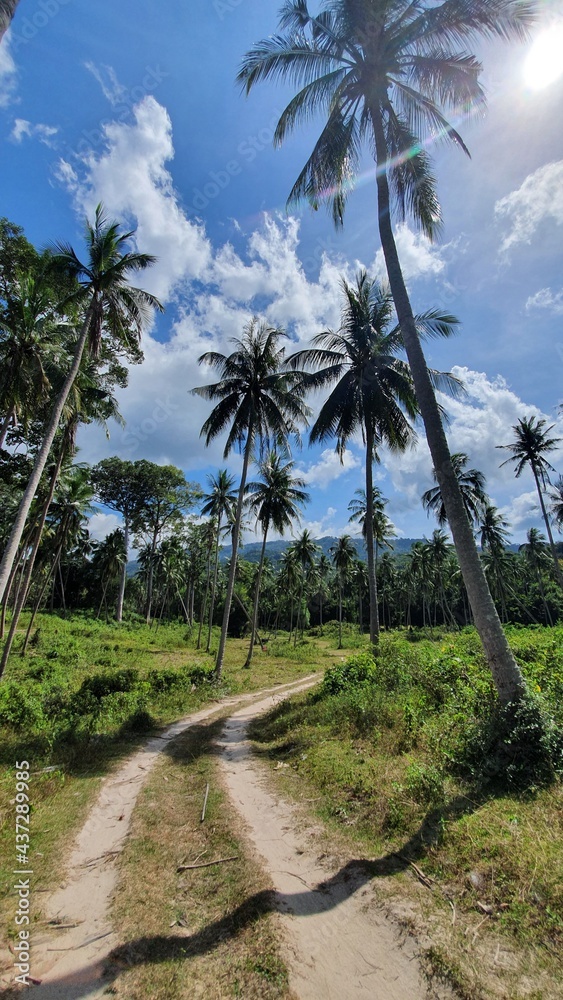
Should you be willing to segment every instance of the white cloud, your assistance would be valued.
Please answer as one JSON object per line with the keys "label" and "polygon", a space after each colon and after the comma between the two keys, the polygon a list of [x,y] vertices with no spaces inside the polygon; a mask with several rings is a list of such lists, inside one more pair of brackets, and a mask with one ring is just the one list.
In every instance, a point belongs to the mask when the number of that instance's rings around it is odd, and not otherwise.
{"label": "white cloud", "polygon": [[[503,377],[489,378],[485,373],[473,371],[461,366],[452,366],[452,372],[466,385],[467,395],[463,400],[441,399],[450,416],[450,424],[446,431],[451,452],[465,452],[469,457],[469,467],[478,469],[485,474],[487,492],[500,503],[507,503],[514,490],[514,471],[511,462],[501,467],[502,462],[510,458],[510,453],[501,451],[497,446],[510,443],[514,437],[513,427],[520,418],[532,416],[551,420],[536,407],[521,400],[509,387]],[[418,444],[403,455],[382,454],[383,460],[394,487],[400,494],[399,498],[393,498],[393,511],[398,512],[420,508],[420,495],[433,484],[431,458],[422,427]],[[563,464],[563,447],[553,453],[550,460],[555,467],[561,468]],[[532,475],[525,470],[520,480],[524,486],[533,485]],[[563,436],[563,421],[560,417],[551,436]]]}
{"label": "white cloud", "polygon": [[299,471],[307,485],[323,489],[330,485],[336,479],[361,466],[359,458],[348,449],[343,453],[342,461],[334,449],[327,449],[322,452],[318,461]]}
{"label": "white cloud", "polygon": [[541,517],[537,492],[535,489],[521,494],[513,498],[504,506],[500,509],[500,513],[504,519],[508,522],[509,530],[515,530],[520,536],[531,527],[537,526]]}
{"label": "white cloud", "polygon": [[501,243],[501,251],[505,252],[518,243],[530,243],[533,235],[542,221],[551,219],[558,225],[563,224],[563,160],[545,165],[526,177],[519,188],[495,203],[495,213],[498,217],[507,219],[511,227]]}
{"label": "white cloud", "polygon": [[526,311],[531,311],[534,309],[544,309],[555,315],[563,315],[563,289],[555,293],[549,288],[544,288],[528,298],[525,305]]}
{"label": "white cloud", "polygon": [[103,126],[103,147],[97,156],[95,150],[89,150],[77,166],[61,160],[57,175],[72,193],[78,210],[91,216],[97,202],[102,201],[109,216],[121,218],[135,218],[137,223],[136,239],[139,248],[157,255],[157,263],[147,274],[145,286],[165,302],[170,299],[181,283],[206,278],[211,259],[211,247],[202,227],[186,218],[166,164],[174,155],[171,124],[167,111],[151,96],[147,96],[133,110],[134,121],[130,124],[112,122]]}
{"label": "white cloud", "polygon": [[52,139],[59,131],[57,127],[39,123],[35,125],[24,119],[16,118],[14,122],[14,126],[10,137],[16,144],[20,144],[24,138],[32,138],[37,137],[40,141],[49,146],[53,146]]}
{"label": "white cloud", "polygon": [[[413,232],[406,223],[398,226],[395,234],[396,244],[405,280],[410,281],[421,277],[436,276],[443,274],[446,266],[444,255],[445,247],[440,247],[433,243],[422,233]],[[387,281],[387,274],[383,252],[380,248],[376,254],[372,270],[380,281]]]}
{"label": "white cloud", "polygon": [[96,512],[89,520],[88,528],[91,536],[98,541],[102,541],[109,534],[122,525],[121,519],[116,514],[110,513]]}
{"label": "white cloud", "polygon": [[84,64],[86,69],[92,74],[100,86],[104,96],[114,108],[122,103],[127,94],[127,88],[119,82],[116,72],[111,66],[103,65],[99,67],[90,61]]}
{"label": "white cloud", "polygon": [[0,46],[0,108],[6,108],[12,101],[16,84],[17,76],[16,66],[10,50],[10,29],[2,38]]}

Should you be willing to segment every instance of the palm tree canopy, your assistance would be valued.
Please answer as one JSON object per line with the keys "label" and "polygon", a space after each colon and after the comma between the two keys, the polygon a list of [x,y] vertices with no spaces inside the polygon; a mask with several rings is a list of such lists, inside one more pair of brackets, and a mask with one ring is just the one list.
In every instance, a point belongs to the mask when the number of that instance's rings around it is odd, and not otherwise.
{"label": "palm tree canopy", "polygon": [[217,476],[208,475],[207,479],[211,491],[202,498],[204,502],[201,508],[201,513],[214,519],[219,523],[226,519],[227,524],[233,524],[235,516],[237,492],[234,488],[235,484],[235,477],[230,475],[225,468],[218,471]]}
{"label": "palm tree canopy", "polygon": [[290,437],[300,440],[299,427],[305,425],[310,411],[303,400],[305,389],[303,373],[284,371],[285,347],[281,342],[287,335],[284,331],[270,326],[254,317],[245,328],[241,338],[231,338],[236,349],[228,356],[215,352],[207,352],[199,358],[199,363],[208,365],[219,372],[222,380],[212,385],[193,388],[192,392],[206,399],[219,401],[203,425],[201,432],[207,444],[230,425],[224,452],[225,459],[235,445],[241,452],[248,442],[252,446],[257,440],[262,454],[273,449],[288,452]]}
{"label": "palm tree canopy", "polygon": [[[460,489],[464,505],[470,522],[478,524],[489,502],[488,496],[485,490],[485,476],[478,469],[466,469],[469,459],[465,453],[453,453],[451,457],[452,464]],[[447,524],[447,516],[440,487],[436,485],[424,493],[421,498],[422,504],[428,514],[433,513],[436,517],[440,526]],[[437,483],[437,475],[433,469],[433,478]]]}
{"label": "palm tree canopy", "polygon": [[481,108],[485,98],[479,82],[480,63],[464,49],[465,43],[476,37],[524,38],[533,18],[534,4],[525,0],[445,0],[440,4],[427,0],[322,0],[317,16],[309,12],[307,0],[286,0],[280,12],[279,33],[257,43],[246,55],[237,78],[247,94],[258,81],[273,80],[294,85],[298,91],[280,116],[273,141],[279,145],[295,127],[324,114],[326,122],[312,153],[291,191],[290,201],[306,198],[316,207],[320,200],[327,202],[337,223],[342,221],[347,194],[359,166],[361,145],[372,138],[374,110],[382,118],[388,152],[387,167],[399,214],[409,211],[431,238],[440,225],[440,211],[426,146],[428,141],[451,140],[467,153],[463,140],[446,116],[451,112],[457,117]]}
{"label": "palm tree canopy", "polygon": [[153,294],[129,284],[131,275],[144,270],[156,262],[156,257],[128,249],[135,232],[120,232],[120,223],[107,221],[101,203],[96,208],[94,222],[86,221],[85,234],[87,262],[81,263],[70,243],[58,242],[52,245],[53,265],[75,280],[77,287],[66,299],[64,304],[76,303],[91,310],[89,325],[89,343],[92,354],[97,356],[104,327],[125,348],[134,351],[151,309],[163,310],[161,303]]}
{"label": "palm tree canopy", "polygon": [[[358,274],[354,286],[342,281],[345,300],[339,331],[324,331],[313,338],[313,347],[296,352],[287,361],[291,367],[305,365],[320,369],[305,376],[307,388],[318,389],[337,383],[322,407],[310,433],[312,443],[336,437],[338,454],[342,455],[351,436],[361,430],[365,442],[367,429],[372,432],[375,448],[383,442],[393,450],[401,451],[415,439],[414,431],[407,418],[414,419],[419,412],[408,363],[396,356],[404,348],[399,324],[390,328],[392,316],[392,298],[390,292],[363,270]],[[431,311],[416,319],[425,334],[437,336],[450,336],[457,321],[454,317]],[[461,390],[459,381],[445,374],[434,372],[435,383],[455,395]]]}
{"label": "palm tree canopy", "polygon": [[302,488],[305,484],[304,480],[291,474],[295,463],[291,461],[283,465],[280,456],[272,451],[260,464],[259,469],[261,480],[248,483],[246,489],[248,506],[255,515],[264,533],[271,527],[281,535],[300,517],[299,507],[307,503],[311,497]]}
{"label": "palm tree canopy", "polygon": [[296,560],[299,564],[304,575],[311,571],[314,566],[314,558],[319,550],[319,546],[314,541],[309,530],[305,529],[300,536],[296,539],[291,548]]}
{"label": "palm tree canopy", "polygon": [[332,557],[333,564],[342,584],[349,578],[351,571],[357,560],[357,553],[351,536],[347,535],[342,535],[338,540],[335,546],[332,546],[329,551]]}
{"label": "palm tree canopy", "polygon": [[532,470],[544,487],[549,481],[549,471],[555,471],[553,467],[545,457],[545,454],[556,450],[562,439],[548,437],[554,425],[546,428],[546,420],[542,418],[522,418],[512,428],[515,433],[515,438],[513,442],[498,447],[511,452],[511,457],[501,464],[501,468],[512,460],[515,464],[515,473],[516,479],[520,476],[526,465],[530,465]]}
{"label": "palm tree canopy", "polygon": [[502,516],[496,507],[491,504],[487,504],[484,508],[481,515],[478,527],[478,536],[482,549],[490,552],[503,551],[507,545],[509,538],[508,523]]}
{"label": "palm tree canopy", "polygon": [[[394,548],[390,539],[396,536],[395,527],[385,513],[384,506],[387,501],[377,486],[373,486],[373,529],[374,539],[379,547]],[[348,505],[348,510],[352,513],[348,521],[359,523],[362,528],[362,535],[365,541],[367,533],[367,498],[365,489],[357,489],[353,498]]]}
{"label": "palm tree canopy", "polygon": [[550,510],[551,515],[555,523],[558,527],[560,531],[563,527],[563,477],[560,476],[556,483],[552,485],[550,496],[551,503]]}

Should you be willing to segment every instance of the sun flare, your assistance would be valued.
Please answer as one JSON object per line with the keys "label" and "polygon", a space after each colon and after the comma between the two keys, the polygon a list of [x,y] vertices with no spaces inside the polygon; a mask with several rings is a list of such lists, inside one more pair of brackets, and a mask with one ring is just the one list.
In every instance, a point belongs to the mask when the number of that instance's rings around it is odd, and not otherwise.
{"label": "sun flare", "polygon": [[524,74],[526,83],[531,89],[540,90],[552,83],[563,73],[563,25],[557,25],[541,33],[536,39],[529,53],[524,66]]}

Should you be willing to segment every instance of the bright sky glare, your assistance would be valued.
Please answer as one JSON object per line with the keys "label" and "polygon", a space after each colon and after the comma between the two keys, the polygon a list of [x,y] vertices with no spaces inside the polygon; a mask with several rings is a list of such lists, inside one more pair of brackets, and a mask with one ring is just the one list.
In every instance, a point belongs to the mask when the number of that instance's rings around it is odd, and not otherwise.
{"label": "bright sky glare", "polygon": [[527,85],[534,90],[540,90],[555,82],[563,72],[563,25],[558,25],[550,28],[538,35],[526,59],[524,66],[524,75]]}

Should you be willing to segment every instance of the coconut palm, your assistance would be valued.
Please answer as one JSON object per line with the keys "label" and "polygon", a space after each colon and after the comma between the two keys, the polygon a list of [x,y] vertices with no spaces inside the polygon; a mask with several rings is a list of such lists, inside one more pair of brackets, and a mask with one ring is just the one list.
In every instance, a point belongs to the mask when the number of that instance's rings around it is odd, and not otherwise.
{"label": "coconut palm", "polygon": [[525,684],[498,619],[451,463],[449,450],[402,271],[392,226],[393,214],[403,217],[408,211],[430,239],[437,235],[441,219],[426,141],[449,140],[467,152],[462,138],[446,117],[450,108],[455,114],[485,104],[479,79],[481,64],[464,49],[466,41],[483,37],[524,38],[533,19],[533,3],[517,0],[414,0],[322,0],[319,15],[310,14],[306,0],[287,0],[280,14],[280,32],[260,42],[245,56],[238,78],[248,93],[257,82],[274,79],[295,84],[299,90],[281,115],[273,139],[279,145],[293,128],[323,112],[327,119],[311,155],[291,191],[290,202],[306,198],[315,206],[322,200],[330,204],[335,222],[342,223],[347,194],[360,163],[361,146],[366,142],[375,158],[379,233],[391,289],[427,437],[477,627],[502,703],[521,697]]}
{"label": "coconut palm", "polygon": [[[478,524],[483,512],[489,501],[485,488],[485,476],[478,469],[466,469],[469,459],[465,453],[452,453],[451,459],[468,519],[472,524]],[[448,520],[440,486],[436,485],[424,493],[421,498],[422,504],[428,514],[433,513],[441,527],[447,524]],[[438,478],[433,469],[433,478],[437,484]]]}
{"label": "coconut palm", "polygon": [[501,464],[501,467],[511,461],[515,463],[514,473],[517,478],[521,475],[526,466],[530,467],[533,475],[548,536],[556,577],[559,585],[563,590],[563,577],[556,550],[543,492],[549,483],[549,471],[555,471],[545,456],[557,449],[562,439],[548,437],[554,425],[546,428],[546,419],[532,417],[522,418],[512,428],[515,433],[514,441],[506,445],[496,446],[511,452],[511,457]]}
{"label": "coconut palm", "polygon": [[[217,586],[219,562],[219,553],[222,530],[229,530],[234,522],[236,507],[237,495],[234,489],[235,477],[228,474],[227,469],[218,470],[217,476],[207,476],[210,492],[203,497],[204,502],[201,511],[202,515],[211,517],[216,522],[216,540],[215,547],[214,568],[210,602],[206,651],[210,650],[213,619]],[[226,526],[222,525],[225,518]]]}
{"label": "coconut palm", "polygon": [[313,540],[310,532],[307,528],[295,541],[291,547],[297,562],[300,567],[300,586],[298,604],[298,609],[294,645],[297,643],[297,636],[300,624],[303,632],[303,596],[307,579],[314,567],[315,556],[320,549]]}
{"label": "coconut palm", "polygon": [[114,583],[119,585],[126,559],[125,537],[122,529],[118,528],[106,536],[106,537],[98,546],[93,557],[92,564],[99,577],[99,581],[102,586],[102,593],[98,610],[97,617],[100,617],[102,606],[105,606],[106,621],[108,620],[107,591],[110,584]]}
{"label": "coconut palm", "polygon": [[301,579],[300,567],[292,545],[282,554],[279,576],[278,575],[279,602],[290,597],[290,615],[289,642],[291,642],[293,627],[293,615],[295,598]]}
{"label": "coconut palm", "polygon": [[551,562],[549,550],[544,536],[537,528],[533,527],[528,530],[525,543],[519,546],[519,551],[523,556],[532,576],[537,583],[545,614],[546,621],[549,625],[553,625],[553,621],[547,600],[543,583],[543,576]]}
{"label": "coconut palm", "polygon": [[560,476],[556,483],[552,484],[549,496],[551,504],[550,511],[552,517],[560,532],[563,528],[563,477]]}
{"label": "coconut palm", "polygon": [[220,640],[215,669],[216,679],[221,676],[235,578],[244,496],[250,458],[255,446],[262,455],[273,448],[288,452],[290,437],[299,440],[299,425],[306,424],[309,411],[303,401],[304,389],[302,372],[285,372],[285,349],[282,340],[288,336],[284,331],[272,327],[254,317],[245,327],[241,338],[231,338],[236,349],[228,356],[210,351],[200,357],[199,363],[209,365],[220,373],[221,381],[210,385],[196,388],[191,391],[209,400],[219,400],[202,427],[201,435],[205,437],[206,445],[228,427],[229,431],[223,454],[226,459],[234,446],[243,452],[243,464],[232,535],[232,551]]}
{"label": "coconut palm", "polygon": [[16,10],[19,0],[0,0],[0,41],[10,26]]}
{"label": "coconut palm", "polygon": [[[393,548],[392,538],[396,537],[396,532],[393,524],[385,513],[384,507],[387,500],[382,494],[378,487],[373,486],[373,529],[375,565],[377,568],[379,548]],[[349,521],[359,523],[362,528],[362,535],[365,542],[367,531],[367,499],[365,489],[356,489],[353,498],[348,505],[348,510],[352,512]]]}
{"label": "coconut palm", "polygon": [[290,461],[283,465],[280,456],[271,451],[259,465],[261,480],[248,483],[246,488],[248,505],[262,529],[262,545],[256,579],[250,641],[245,667],[250,667],[252,659],[258,623],[258,610],[267,536],[271,526],[280,536],[284,534],[300,516],[299,507],[307,503],[311,497],[301,488],[305,485],[304,480],[292,474],[294,462]]}
{"label": "coconut palm", "polygon": [[492,553],[496,550],[504,551],[509,541],[508,523],[502,516],[496,507],[491,504],[487,504],[482,510],[479,522],[477,528],[477,533],[480,543],[482,549]]}
{"label": "coconut palm", "polygon": [[0,602],[3,597],[12,566],[20,543],[28,513],[51,449],[66,401],[79,371],[83,354],[87,344],[94,357],[99,354],[102,337],[105,333],[116,343],[126,348],[137,343],[151,308],[163,308],[153,295],[129,284],[130,276],[149,267],[156,260],[153,256],[126,249],[134,234],[130,232],[120,233],[118,222],[108,222],[104,216],[102,206],[98,204],[93,225],[87,222],[86,229],[87,263],[82,263],[68,244],[55,244],[54,264],[76,281],[76,290],[67,301],[85,309],[84,317],[74,350],[73,359],[47,422],[42,443],[37,453],[31,475],[20,503],[17,516],[0,565]]}
{"label": "coconut palm", "polygon": [[331,547],[329,551],[330,552],[338,581],[339,599],[339,643],[338,648],[342,649],[342,600],[343,590],[345,586],[350,579],[357,559],[357,553],[352,538],[348,535],[343,535],[338,540],[336,545]]}
{"label": "coconut palm", "polygon": [[[297,352],[290,360],[291,364],[312,366],[320,370],[308,376],[308,386],[318,388],[337,383],[321,409],[310,435],[312,443],[336,437],[337,452],[342,455],[351,437],[358,432],[362,433],[366,451],[366,498],[365,539],[367,552],[370,602],[370,643],[377,648],[379,630],[377,592],[374,552],[373,463],[378,460],[377,449],[383,442],[393,451],[403,451],[413,439],[414,433],[407,418],[415,418],[418,411],[411,375],[407,363],[396,356],[404,348],[400,326],[391,327],[392,299],[389,291],[362,271],[357,275],[355,286],[342,281],[345,302],[338,332],[326,331],[313,338],[313,347]],[[433,312],[416,319],[428,333],[450,335],[454,318]],[[460,383],[442,380],[443,387]]]}

